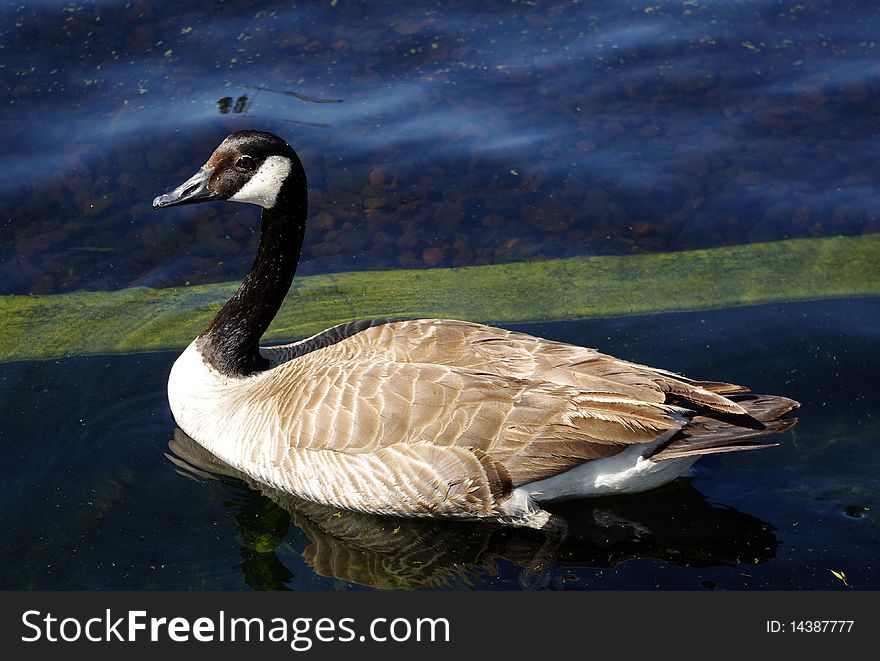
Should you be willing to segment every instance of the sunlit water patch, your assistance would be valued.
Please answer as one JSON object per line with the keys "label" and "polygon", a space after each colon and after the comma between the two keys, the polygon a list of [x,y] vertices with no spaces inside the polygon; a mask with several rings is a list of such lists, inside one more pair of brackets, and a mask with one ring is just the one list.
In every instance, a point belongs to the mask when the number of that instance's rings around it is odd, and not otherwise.
{"label": "sunlit water patch", "polygon": [[12,4],[0,10],[0,77],[7,89],[6,110],[0,118],[0,219],[0,291],[43,293],[80,289],[116,289],[135,284],[162,286],[231,279],[246,270],[255,247],[255,211],[213,206],[181,211],[178,219],[158,218],[148,206],[154,196],[193,172],[222,137],[233,130],[256,127],[282,133],[301,152],[312,185],[312,215],[301,272],[492,263],[583,254],[624,254],[810,236],[877,231],[877,48],[878,11],[871,3],[707,2],[503,2],[453,5],[351,2],[309,4],[226,2],[206,10],[202,3],[132,2]]}

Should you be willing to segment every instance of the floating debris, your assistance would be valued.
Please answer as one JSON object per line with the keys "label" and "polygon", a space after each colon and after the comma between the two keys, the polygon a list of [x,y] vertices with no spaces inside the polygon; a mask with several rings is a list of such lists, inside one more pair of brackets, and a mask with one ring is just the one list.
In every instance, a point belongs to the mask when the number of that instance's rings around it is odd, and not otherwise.
{"label": "floating debris", "polygon": [[848,584],[845,572],[841,571],[838,571],[831,569],[831,573],[837,578],[843,582],[846,587],[850,587],[850,585]]}

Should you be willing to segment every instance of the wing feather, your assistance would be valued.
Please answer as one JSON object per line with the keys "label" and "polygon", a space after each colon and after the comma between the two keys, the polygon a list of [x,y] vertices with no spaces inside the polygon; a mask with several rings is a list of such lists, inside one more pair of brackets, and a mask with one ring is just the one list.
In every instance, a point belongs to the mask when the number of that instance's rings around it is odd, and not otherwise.
{"label": "wing feather", "polygon": [[[273,377],[252,388],[255,399],[277,402],[263,410],[280,410],[282,428],[291,447],[329,449],[340,452],[359,453],[417,444],[466,449],[482,458],[467,469],[478,472],[483,481],[516,486],[555,475],[583,462],[613,455],[631,444],[652,443],[664,434],[683,428],[694,413],[684,406],[691,403],[726,414],[743,415],[746,409],[724,395],[746,391],[740,386],[719,382],[695,381],[670,372],[613,358],[597,351],[498,328],[454,320],[399,320],[379,319],[340,325],[299,343],[263,350],[274,364]],[[442,462],[461,462],[464,454],[444,454]],[[412,468],[419,478],[428,479],[422,465]]]}

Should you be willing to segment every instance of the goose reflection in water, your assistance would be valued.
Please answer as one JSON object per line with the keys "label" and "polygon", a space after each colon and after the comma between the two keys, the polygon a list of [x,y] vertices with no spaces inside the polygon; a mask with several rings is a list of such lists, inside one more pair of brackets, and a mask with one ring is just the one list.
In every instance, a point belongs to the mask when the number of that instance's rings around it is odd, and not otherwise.
{"label": "goose reflection in water", "polygon": [[[473,580],[498,575],[500,560],[521,567],[521,587],[559,588],[566,577],[551,577],[551,568],[611,568],[628,559],[650,558],[677,565],[696,567],[733,566],[745,559],[751,564],[773,559],[778,543],[773,526],[752,516],[727,507],[712,505],[685,478],[647,494],[578,500],[555,504],[553,510],[569,523],[565,537],[554,537],[538,531],[475,523],[381,517],[312,503],[259,483],[217,458],[177,428],[166,455],[181,475],[198,480],[220,480],[236,493],[231,503],[240,510],[235,517],[242,545],[242,569],[246,583],[254,589],[285,589],[294,576],[277,555],[293,521],[311,543],[301,552],[304,562],[318,575],[380,589],[467,588]],[[565,582],[566,589],[578,585]]]}

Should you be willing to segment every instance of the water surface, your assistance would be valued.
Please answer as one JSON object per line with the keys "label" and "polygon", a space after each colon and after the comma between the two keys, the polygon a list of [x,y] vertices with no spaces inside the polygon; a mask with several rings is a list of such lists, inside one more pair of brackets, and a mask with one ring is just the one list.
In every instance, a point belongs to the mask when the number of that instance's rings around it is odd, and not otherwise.
{"label": "water surface", "polygon": [[161,218],[148,207],[154,196],[192,174],[226,133],[243,128],[274,130],[300,150],[311,183],[313,211],[301,272],[492,263],[578,254],[625,254],[798,237],[876,232],[880,200],[874,184],[877,178],[878,10],[874,3],[753,1],[394,3],[340,1],[297,4],[265,2],[177,3],[135,1],[127,3],[30,3],[0,8],[0,79],[8,89],[0,129],[1,291],[38,293],[144,285],[167,286],[240,277],[255,248],[255,211],[204,206]]}
{"label": "water surface", "polygon": [[[0,7],[0,80],[6,90],[0,132],[0,294],[45,294],[238,280],[249,266],[256,246],[257,209],[238,205],[202,205],[160,215],[149,208],[152,198],[189,177],[227,133],[248,127],[285,135],[302,156],[311,184],[311,213],[300,273],[498,264],[581,255],[634,254],[797,238],[878,232],[878,9],[875,3],[776,1],[380,3],[345,0],[297,4],[269,2],[40,2]],[[0,468],[5,489],[0,504],[0,589],[359,589],[395,587],[453,589],[876,589],[878,485],[877,299],[852,299],[516,327],[699,377],[739,382],[801,400],[800,422],[774,450],[703,458],[688,477],[647,495],[558,505],[573,531],[563,542],[530,532],[467,524],[417,523],[345,515],[254,490],[176,435],[164,389],[174,352],[10,362],[0,365]]]}
{"label": "water surface", "polygon": [[596,346],[625,358],[752,385],[756,392],[782,392],[801,401],[800,422],[774,449],[704,457],[690,475],[659,490],[636,496],[567,502],[553,507],[572,527],[565,541],[549,540],[539,533],[479,524],[421,523],[342,513],[253,490],[178,434],[175,464],[166,455],[176,431],[163,390],[173,352],[0,365],[0,385],[19,394],[1,401],[0,456],[6,495],[0,505],[2,561],[0,587],[7,589],[339,589],[390,588],[475,589],[845,589],[831,571],[843,572],[854,589],[875,589],[880,533],[877,523],[880,465],[874,357],[880,349],[880,300],[863,299],[525,326],[518,328],[558,340]]}

